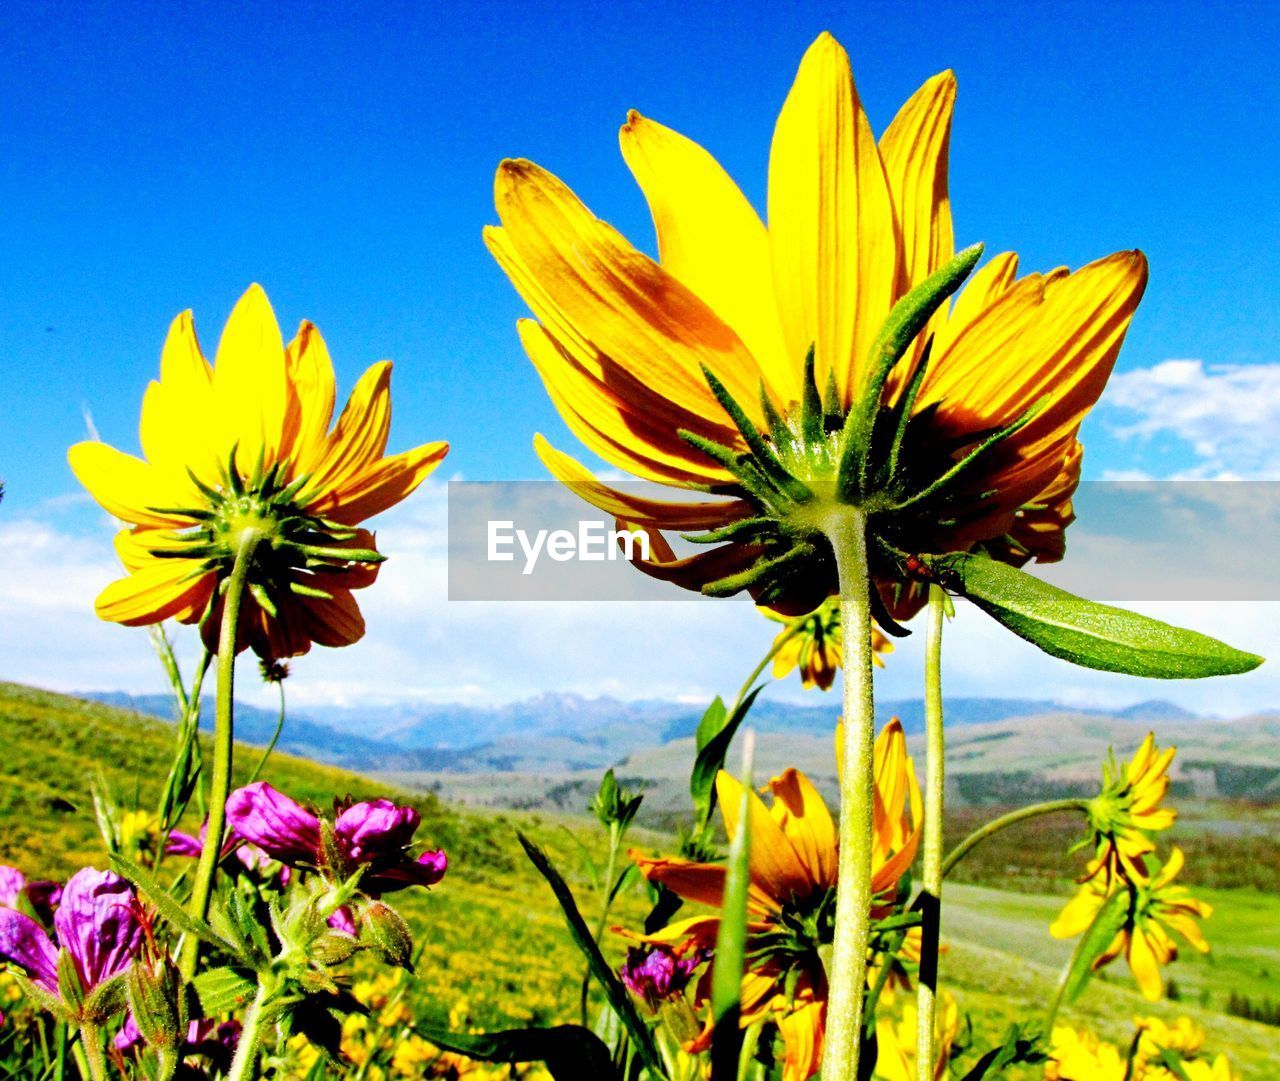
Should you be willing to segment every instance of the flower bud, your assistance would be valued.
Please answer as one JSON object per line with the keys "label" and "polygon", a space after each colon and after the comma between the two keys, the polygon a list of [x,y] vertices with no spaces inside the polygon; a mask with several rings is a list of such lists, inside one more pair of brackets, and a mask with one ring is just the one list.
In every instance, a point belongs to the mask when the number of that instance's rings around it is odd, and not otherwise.
{"label": "flower bud", "polygon": [[380,901],[373,901],[364,909],[360,929],[360,943],[371,947],[389,964],[412,971],[413,942],[410,931],[405,921],[394,909]]}
{"label": "flower bud", "polygon": [[164,958],[153,963],[136,962],[129,971],[126,980],[127,1001],[137,1030],[148,1044],[156,1048],[169,1049],[177,1047],[181,1042],[184,1030],[180,1007],[180,990],[177,972]]}

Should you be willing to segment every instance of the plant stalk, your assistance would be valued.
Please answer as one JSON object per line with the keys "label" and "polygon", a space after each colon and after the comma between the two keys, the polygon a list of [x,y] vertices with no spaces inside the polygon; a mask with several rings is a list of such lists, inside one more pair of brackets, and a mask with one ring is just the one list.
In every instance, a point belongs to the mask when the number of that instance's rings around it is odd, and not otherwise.
{"label": "plant stalk", "polygon": [[857,508],[843,506],[827,527],[838,570],[843,645],[844,695],[843,771],[840,780],[838,888],[830,972],[830,991],[822,1072],[823,1081],[848,1081],[859,1076],[870,923],[874,787],[874,716],[873,659],[865,513]]}
{"label": "plant stalk", "polygon": [[257,993],[245,1014],[234,1057],[226,1081],[247,1081],[256,1076],[256,1067],[268,1010],[267,1003],[271,990],[266,983],[260,981]]}
{"label": "plant stalk", "polygon": [[987,823],[967,836],[948,855],[941,866],[941,873],[944,879],[973,848],[992,835],[1017,823],[1043,815],[1072,811],[1087,813],[1089,806],[1089,800],[1068,798],[1036,804],[1010,812]]}
{"label": "plant stalk", "polygon": [[101,1029],[92,1024],[86,1024],[80,1028],[80,1041],[88,1071],[91,1081],[108,1081],[106,1061]]}
{"label": "plant stalk", "polygon": [[[604,899],[594,932],[593,938],[598,946],[603,936],[614,895],[614,879],[621,838],[620,824],[616,821],[609,824],[609,850],[605,874],[603,882],[605,893]],[[588,1002],[591,977],[591,969],[589,963],[582,979],[580,994],[580,1018],[583,1026],[588,1027]]]}
{"label": "plant stalk", "polygon": [[929,587],[925,664],[925,716],[927,753],[923,835],[922,888],[917,902],[922,918],[921,957],[917,985],[917,1081],[933,1081],[936,1058],[935,1023],[941,906],[944,790],[945,778],[945,743],[941,680],[941,645],[946,603],[943,589],[932,583]]}
{"label": "plant stalk", "polygon": [[[238,627],[241,603],[257,546],[263,533],[248,527],[240,534],[234,564],[225,586],[224,605],[218,644],[214,747],[206,837],[196,870],[188,911],[200,921],[207,917],[214,879],[221,853],[225,821],[225,806],[231,787],[234,741],[234,678]],[[180,968],[184,981],[194,977],[200,941],[192,934],[184,944]]]}

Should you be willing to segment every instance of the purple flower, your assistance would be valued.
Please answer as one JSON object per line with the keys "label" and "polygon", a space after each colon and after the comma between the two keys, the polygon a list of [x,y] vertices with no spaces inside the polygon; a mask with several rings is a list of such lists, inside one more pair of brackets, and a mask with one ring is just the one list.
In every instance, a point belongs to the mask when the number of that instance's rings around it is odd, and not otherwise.
{"label": "purple flower", "polygon": [[52,919],[53,913],[60,901],[62,888],[58,883],[44,880],[29,881],[20,870],[12,866],[0,865],[0,907],[20,909],[23,898],[41,921],[47,925]]}
{"label": "purple flower", "polygon": [[16,907],[19,897],[24,894],[27,884],[26,876],[15,867],[0,864],[0,906],[12,908]]}
{"label": "purple flower", "polygon": [[[272,866],[276,861],[259,847],[247,841],[237,844],[237,838],[232,833],[224,844],[223,859],[233,851],[242,866],[267,878],[272,877]],[[202,824],[198,837],[175,830],[170,832],[165,848],[166,854],[182,857],[198,859],[203,850],[207,837],[207,820]],[[290,868],[281,866],[274,869],[281,886],[287,886],[290,879]]]}
{"label": "purple flower", "polygon": [[683,958],[677,956],[673,950],[660,944],[629,948],[627,958],[619,972],[622,981],[634,994],[643,999],[651,1009],[657,1009],[660,1003],[683,992],[696,968],[709,958],[710,952],[706,950],[695,950]]}
{"label": "purple flower", "polygon": [[354,937],[358,937],[358,929],[351,909],[347,906],[342,906],[335,910],[327,919],[327,925],[334,930]]}
{"label": "purple flower", "polygon": [[127,882],[111,872],[85,868],[74,874],[63,891],[62,901],[53,919],[58,946],[37,922],[9,908],[0,908],[0,958],[17,964],[30,978],[52,994],[58,996],[57,962],[59,947],[69,952],[85,994],[129,968],[144,939],[135,896]]}
{"label": "purple flower", "polygon": [[[373,896],[414,885],[430,886],[440,881],[447,868],[447,858],[442,851],[426,852],[415,859],[406,851],[421,820],[414,808],[397,805],[384,798],[346,806],[334,821],[334,843],[345,866],[332,870],[344,876],[362,864],[370,867],[361,881],[363,890]],[[265,782],[257,782],[231,794],[227,803],[227,815],[231,830],[238,837],[261,848],[269,857],[293,866],[321,868],[325,862],[321,839],[321,824],[318,817]]]}
{"label": "purple flower", "polygon": [[[241,1030],[240,1022],[233,1020],[221,1022],[211,1019],[199,1019],[190,1022],[182,1049],[183,1054],[197,1054],[213,1059],[220,1071],[225,1073],[229,1067]],[[124,1024],[114,1037],[113,1045],[116,1050],[125,1053],[133,1051],[145,1045],[146,1041],[139,1029],[132,1013],[128,1013]]]}

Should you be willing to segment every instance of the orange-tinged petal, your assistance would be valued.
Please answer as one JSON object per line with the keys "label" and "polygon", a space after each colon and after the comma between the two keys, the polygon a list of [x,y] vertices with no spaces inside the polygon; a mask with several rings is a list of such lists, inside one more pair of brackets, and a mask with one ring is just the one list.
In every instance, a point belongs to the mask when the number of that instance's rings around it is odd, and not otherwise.
{"label": "orange-tinged petal", "polygon": [[[747,792],[751,837],[749,856],[751,881],[779,905],[809,898],[821,885],[814,878],[779,825],[756,793]],[[722,770],[716,777],[716,788],[728,836],[732,839],[737,833],[743,789],[741,783]]]}
{"label": "orange-tinged petal", "polygon": [[934,359],[940,358],[955,338],[971,323],[1007,291],[1015,283],[1019,260],[1015,253],[1007,252],[997,255],[972,274],[958,294],[947,318],[935,327]]}
{"label": "orange-tinged petal", "polygon": [[799,400],[801,368],[785,348],[774,291],[768,234],[755,209],[710,154],[688,138],[632,110],[619,133],[623,156],[645,195],[656,227],[660,262],[714,310],[735,331],[755,359],[778,406]]}
{"label": "orange-tinged petal", "polygon": [[739,438],[735,430],[723,429],[710,434],[711,427],[704,419],[685,412],[599,353],[589,357],[575,356],[575,347],[558,339],[547,327],[526,318],[517,324],[521,341],[561,416],[574,434],[588,447],[603,458],[641,478],[676,484],[720,484],[730,481],[732,476],[679,436],[680,429],[698,431],[728,446]]}
{"label": "orange-tinged petal", "polygon": [[199,561],[180,559],[153,559],[150,564],[110,584],[96,599],[95,610],[101,619],[130,626],[148,625],[170,618],[179,618],[202,612],[212,591],[213,575],[205,574],[191,575],[199,570]]}
{"label": "orange-tinged petal", "polygon": [[722,420],[724,414],[708,387],[701,366],[711,369],[756,421],[762,421],[758,401],[759,373],[753,357],[735,333],[699,298],[668,271],[638,251],[609,225],[596,218],[559,179],[530,162],[507,160],[499,168],[495,183],[495,201],[509,244],[554,306],[595,348],[652,385],[658,393],[697,413]]}
{"label": "orange-tinged petal", "polygon": [[302,500],[313,499],[332,489],[340,489],[354,477],[378,461],[386,450],[391,418],[390,381],[392,366],[391,361],[382,361],[367,369],[353,390],[334,429],[327,437],[312,466],[300,469],[312,476],[301,496]]}
{"label": "orange-tinged petal", "polygon": [[807,869],[810,878],[819,886],[833,887],[836,882],[837,868],[835,827],[830,813],[818,791],[804,774],[790,767],[768,783],[774,797],[771,812]]}
{"label": "orange-tinged petal", "polygon": [[783,1081],[808,1081],[821,1067],[826,1001],[815,1001],[786,1013],[778,1018],[778,1030],[784,1042],[785,1056],[783,1068]]}
{"label": "orange-tinged petal", "polygon": [[769,158],[768,211],[774,281],[789,354],[797,366],[814,344],[819,387],[833,371],[846,406],[858,391],[871,344],[901,289],[901,265],[893,206],[879,151],[854,86],[847,53],[825,32],[807,50],[777,122]]}
{"label": "orange-tinged petal", "polygon": [[443,461],[449,449],[447,442],[435,442],[395,455],[380,459],[357,475],[346,479],[342,487],[327,490],[308,509],[340,524],[353,525],[377,514],[400,502],[413,492]]}
{"label": "orange-tinged petal", "polygon": [[365,624],[357,603],[349,589],[339,586],[330,586],[331,599],[301,597],[298,607],[298,620],[301,630],[313,641],[329,647],[339,647],[351,644],[361,639],[365,632]]}
{"label": "orange-tinged petal", "polygon": [[664,858],[647,857],[633,850],[629,856],[647,880],[665,885],[682,898],[719,908],[722,904],[726,870],[723,864],[707,864],[676,857]]}
{"label": "orange-tinged petal", "polygon": [[289,394],[285,368],[284,345],[274,313],[263,289],[255,284],[250,286],[234,307],[223,330],[215,358],[212,382],[212,401],[215,417],[214,430],[221,429],[226,455],[236,445],[239,470],[246,475],[253,469],[260,454],[269,462],[280,447],[289,410]]}
{"label": "orange-tinged petal", "polygon": [[318,329],[310,321],[303,321],[297,334],[286,348],[286,366],[290,388],[290,414],[286,441],[295,462],[294,475],[306,472],[318,462],[334,412],[336,397],[335,375],[329,351]]}
{"label": "orange-tinged petal", "polygon": [[536,434],[533,446],[539,457],[555,477],[587,502],[611,515],[637,525],[676,530],[692,530],[712,528],[734,521],[751,513],[749,505],[739,500],[722,500],[714,502],[674,502],[651,499],[612,488],[599,481],[576,460],[552,447],[542,435]]}
{"label": "orange-tinged petal", "polygon": [[195,490],[186,480],[100,442],[88,441],[73,445],[68,452],[69,465],[79,481],[108,513],[126,522],[163,528],[181,528],[194,523],[171,512],[172,508],[193,506],[196,502]]}

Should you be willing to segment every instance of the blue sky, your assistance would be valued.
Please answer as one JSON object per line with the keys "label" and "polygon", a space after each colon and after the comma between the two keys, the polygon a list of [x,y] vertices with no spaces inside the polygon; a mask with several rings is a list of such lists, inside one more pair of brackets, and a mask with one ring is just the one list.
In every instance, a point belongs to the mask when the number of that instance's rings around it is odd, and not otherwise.
{"label": "blue sky", "polygon": [[[1280,143],[1272,131],[1280,105],[1273,55],[1280,15],[1263,4],[703,4],[645,4],[167,5],[156,4],[16,5],[0,13],[0,145],[0,374],[0,472],[8,486],[3,518],[48,529],[67,552],[103,542],[103,522],[75,496],[64,450],[83,435],[86,408],[107,441],[134,450],[138,407],[170,318],[190,306],[208,345],[248,281],[263,282],[287,331],[303,316],[316,320],[332,348],[344,388],[374,359],[396,360],[394,447],[445,437],[455,446],[441,474],[475,479],[541,477],[529,440],[536,429],[571,444],[513,334],[523,307],[481,245],[480,226],[492,221],[491,175],[502,156],[529,156],[565,178],[596,212],[651,249],[648,213],[617,152],[616,129],[632,106],[704,143],[761,206],[771,128],[803,50],[821,29],[830,29],[850,51],[862,99],[878,131],[920,81],[949,66],[961,84],[952,149],[952,195],[959,240],[1018,250],[1027,269],[1079,264],[1122,247],[1142,246],[1151,260],[1152,282],[1121,359],[1115,399],[1087,425],[1088,475],[1269,475],[1276,467],[1280,269]],[[21,679],[20,658],[10,650],[3,674]]]}

